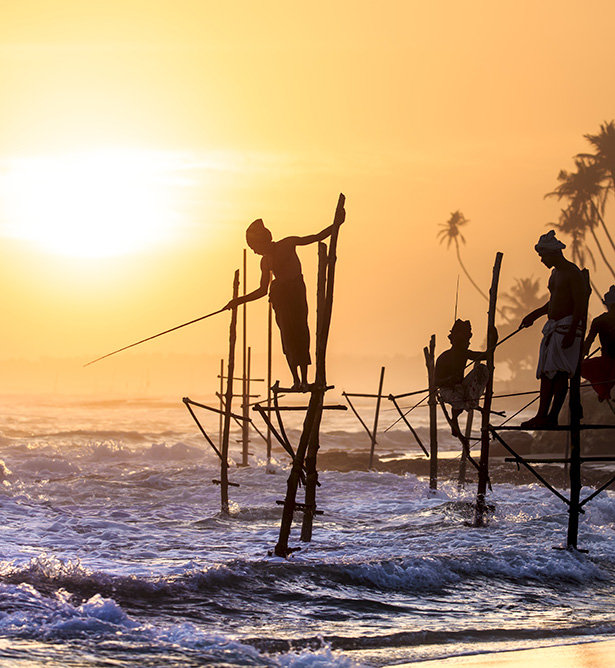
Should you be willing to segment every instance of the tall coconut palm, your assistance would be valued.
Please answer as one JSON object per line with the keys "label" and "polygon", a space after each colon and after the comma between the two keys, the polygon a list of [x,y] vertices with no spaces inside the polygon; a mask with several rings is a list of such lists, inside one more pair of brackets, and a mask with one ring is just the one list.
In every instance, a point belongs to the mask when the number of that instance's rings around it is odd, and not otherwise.
{"label": "tall coconut palm", "polygon": [[546,197],[556,196],[559,200],[568,199],[569,205],[564,211],[567,219],[561,226],[569,225],[573,220],[573,227],[577,228],[577,234],[582,230],[590,232],[602,259],[615,279],[615,271],[606,256],[596,233],[596,228],[599,222],[607,235],[611,244],[615,247],[606,227],[603,216],[607,191],[602,182],[604,172],[595,161],[576,156],[575,160],[576,172],[568,172],[562,169],[557,178],[560,184],[554,191],[547,193]]}
{"label": "tall coconut palm", "polygon": [[548,225],[571,237],[570,251],[573,261],[582,267],[586,265],[586,257],[588,256],[595,270],[596,264],[595,258],[585,238],[588,226],[582,216],[579,216],[576,207],[570,206],[561,210],[558,222],[551,223]]}
{"label": "tall coconut palm", "polygon": [[[595,135],[587,134],[584,136],[595,149],[595,154],[590,156],[604,172],[610,180],[610,189],[615,191],[615,121],[606,122],[600,126],[600,133]],[[582,154],[581,157],[587,157]]]}
{"label": "tall coconut palm", "polygon": [[532,277],[526,278],[516,278],[514,283],[509,292],[502,295],[502,299],[507,304],[501,308],[508,321],[518,324],[527,314],[545,304],[548,300],[548,294],[543,292],[541,288],[541,281]]}
{"label": "tall coconut palm", "polygon": [[[501,310],[503,317],[503,321],[498,327],[501,340],[518,331],[520,323],[526,315],[548,302],[548,294],[544,291],[542,280],[531,278],[516,278],[515,282],[508,292],[502,293],[501,301],[504,305]],[[498,350],[499,360],[509,368],[513,385],[521,387],[534,376],[537,359],[539,330],[530,329],[524,329],[517,338],[517,335]]]}
{"label": "tall coconut palm", "polygon": [[458,262],[464,273],[475,289],[488,301],[487,296],[474,281],[465,266],[461,258],[460,251],[460,241],[465,245],[465,240],[459,228],[470,222],[460,210],[453,212],[447,222],[439,224],[442,228],[437,235],[441,243],[447,242],[447,250],[454,242]]}
{"label": "tall coconut palm", "polygon": [[[588,228],[582,217],[580,217],[574,207],[569,207],[566,209],[562,209],[560,214],[559,221],[550,225],[561,232],[571,237],[570,251],[573,262],[582,267],[586,267],[586,259],[589,258],[594,269],[596,266],[595,258],[585,239],[585,235]],[[590,274],[590,283],[592,290],[592,294],[599,296],[600,292],[594,282]]]}

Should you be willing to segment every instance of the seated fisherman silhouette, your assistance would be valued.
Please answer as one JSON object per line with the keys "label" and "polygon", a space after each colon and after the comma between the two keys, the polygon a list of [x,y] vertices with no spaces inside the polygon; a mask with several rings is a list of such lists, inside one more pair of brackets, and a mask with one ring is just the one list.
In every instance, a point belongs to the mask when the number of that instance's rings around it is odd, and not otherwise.
{"label": "seated fisherman silhouette", "polygon": [[555,234],[552,230],[540,237],[535,249],[544,265],[552,270],[548,284],[550,295],[549,301],[526,316],[521,323],[521,327],[530,327],[538,317],[546,315],[548,319],[542,330],[543,338],[541,344],[536,375],[540,382],[539,408],[536,416],[522,423],[520,427],[529,429],[557,426],[559,414],[564,402],[568,389],[568,379],[574,375],[578,365],[582,341],[583,321],[586,312],[589,289],[584,274],[578,267],[563,256],[564,244],[556,238]]}
{"label": "seated fisherman silhouette", "polygon": [[[452,327],[448,336],[452,346],[438,356],[435,366],[435,382],[438,387],[441,400],[452,406],[452,434],[458,437],[461,433],[458,420],[460,414],[465,410],[480,409],[479,400],[487,384],[489,373],[486,365],[477,362],[485,357],[485,353],[470,350],[469,346],[472,333],[470,321],[457,319]],[[469,361],[475,361],[474,368],[464,377],[464,371]]]}
{"label": "seated fisherman silhouette", "polygon": [[600,402],[611,398],[611,392],[615,384],[615,285],[612,285],[609,290],[604,296],[603,301],[608,311],[593,319],[585,341],[583,353],[584,357],[588,356],[594,340],[598,336],[600,343],[601,355],[594,358],[584,359],[581,366],[581,375],[591,383],[598,396]]}
{"label": "seated fisherman silhouette", "polygon": [[255,253],[262,256],[260,285],[256,290],[230,301],[225,308],[230,309],[246,302],[253,301],[263,297],[268,293],[275,315],[276,322],[280,330],[282,347],[293,377],[293,390],[307,389],[307,367],[311,364],[310,349],[310,335],[308,323],[308,305],[301,264],[297,252],[297,247],[319,242],[331,235],[333,224],[316,234],[304,236],[290,236],[275,242],[261,219],[257,219],[247,228],[246,235],[247,244]]}

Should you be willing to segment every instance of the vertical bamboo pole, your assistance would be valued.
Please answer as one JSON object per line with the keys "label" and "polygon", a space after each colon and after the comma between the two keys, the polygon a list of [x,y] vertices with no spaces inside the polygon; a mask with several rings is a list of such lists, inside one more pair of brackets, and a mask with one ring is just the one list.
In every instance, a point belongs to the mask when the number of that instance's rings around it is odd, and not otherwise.
{"label": "vertical bamboo pole", "polygon": [[[244,419],[242,421],[242,466],[248,466],[249,417],[249,383],[247,335],[247,304],[244,302],[242,310],[242,415]],[[247,252],[245,248],[243,250],[243,295],[247,295]]]}
{"label": "vertical bamboo pole", "polygon": [[[306,480],[305,485],[305,500],[303,520],[300,540],[305,543],[312,540],[313,518],[316,508],[316,489],[318,481],[316,462],[319,445],[319,435],[325,391],[323,382],[323,389],[319,396],[320,409],[315,415],[313,424],[311,425],[305,461]],[[326,308],[326,287],[328,263],[327,249],[326,244],[320,242],[318,248],[317,312],[316,335],[316,373],[315,384],[317,388],[321,386],[321,381],[324,376],[323,360],[320,352],[322,348],[323,324]]]}
{"label": "vertical bamboo pole", "polygon": [[219,406],[220,410],[219,421],[219,447],[221,450],[223,437],[224,405],[224,359],[221,359],[220,364],[220,375],[219,398]]}
{"label": "vertical bamboo pole", "polygon": [[373,430],[371,436],[371,445],[369,463],[369,468],[372,469],[373,467],[373,461],[375,449],[378,424],[383,384],[385,371],[385,367],[381,367],[381,371],[379,385]]}
{"label": "vertical bamboo pole", "polygon": [[474,411],[470,409],[467,414],[467,419],[465,429],[465,437],[466,443],[462,442],[462,449],[458,477],[458,490],[462,490],[465,486],[467,463],[470,446],[472,428]]}
{"label": "vertical bamboo pole", "polygon": [[478,486],[475,513],[474,526],[479,527],[484,526],[485,521],[486,505],[485,498],[489,474],[490,414],[492,402],[495,346],[496,346],[495,321],[497,302],[497,295],[500,271],[503,254],[498,252],[495,259],[489,296],[488,326],[487,335],[487,348],[489,352],[486,361],[489,374],[484,397],[481,428],[481,450],[478,475]]}
{"label": "vertical bamboo pole", "polygon": [[286,557],[291,551],[288,544],[293,518],[297,488],[302,472],[307,449],[310,444],[310,455],[316,462],[316,453],[318,445],[318,434],[322,412],[323,400],[326,389],[326,351],[332,311],[334,274],[335,274],[336,250],[339,228],[345,217],[344,207],[345,197],[340,193],[335,214],[332,233],[330,239],[327,266],[326,286],[321,325],[318,329],[316,356],[316,378],[310,399],[300,439],[287,483],[287,492],[285,500],[278,542],[274,551],[276,555]]}
{"label": "vertical bamboo pole", "polygon": [[437,424],[437,387],[435,381],[435,353],[436,337],[432,334],[429,347],[424,347],[424,353],[428,374],[428,382],[429,396],[428,403],[429,407],[430,429],[430,490],[437,490],[438,464]]}
{"label": "vertical bamboo pole", "polygon": [[[581,511],[580,501],[581,481],[581,451],[580,424],[582,417],[582,408],[580,394],[580,373],[582,357],[582,345],[575,373],[570,380],[569,399],[570,423],[570,468],[569,472],[570,482],[570,495],[569,518],[567,537],[567,549],[577,549],[578,537],[579,515]],[[587,301],[584,305],[584,315],[581,323],[582,331],[581,341],[584,341],[587,321],[587,311],[589,296],[591,292],[588,272],[585,268],[582,273],[586,283]]]}
{"label": "vertical bamboo pole", "polygon": [[[233,308],[231,312],[231,319],[229,339],[229,350],[227,376],[227,383],[224,407],[224,416],[223,437],[221,447],[221,470],[220,474],[221,486],[221,512],[229,514],[228,487],[228,459],[233,392],[233,381],[235,361],[236,330],[237,322],[237,308]],[[233,299],[237,298],[239,291],[239,270],[235,272],[233,287]]]}
{"label": "vertical bamboo pole", "polygon": [[[270,301],[268,307],[268,321],[267,344],[267,405],[268,411],[267,416],[271,415],[272,393],[271,386],[272,388],[272,306]],[[268,466],[270,465],[272,454],[272,450],[271,427],[269,423],[267,425],[266,440],[267,462]]]}

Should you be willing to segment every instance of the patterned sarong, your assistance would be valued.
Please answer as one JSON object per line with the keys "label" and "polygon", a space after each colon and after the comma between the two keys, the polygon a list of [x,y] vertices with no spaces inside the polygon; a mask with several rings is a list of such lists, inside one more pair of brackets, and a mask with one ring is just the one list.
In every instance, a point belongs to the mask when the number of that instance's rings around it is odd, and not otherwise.
{"label": "patterned sarong", "polygon": [[489,373],[486,364],[476,364],[472,370],[465,377],[462,382],[452,387],[442,386],[439,391],[440,396],[444,402],[451,405],[453,409],[460,410],[469,410],[478,408],[480,398],[487,384]]}

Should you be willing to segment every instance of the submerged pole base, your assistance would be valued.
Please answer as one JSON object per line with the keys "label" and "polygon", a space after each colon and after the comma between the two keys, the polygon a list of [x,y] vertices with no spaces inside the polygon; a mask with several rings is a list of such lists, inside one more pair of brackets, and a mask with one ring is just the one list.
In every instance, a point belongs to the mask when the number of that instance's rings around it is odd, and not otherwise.
{"label": "submerged pole base", "polygon": [[302,549],[299,547],[293,548],[286,546],[281,546],[278,543],[272,552],[271,549],[268,553],[269,556],[275,556],[285,558],[289,556],[294,552],[300,551]]}

